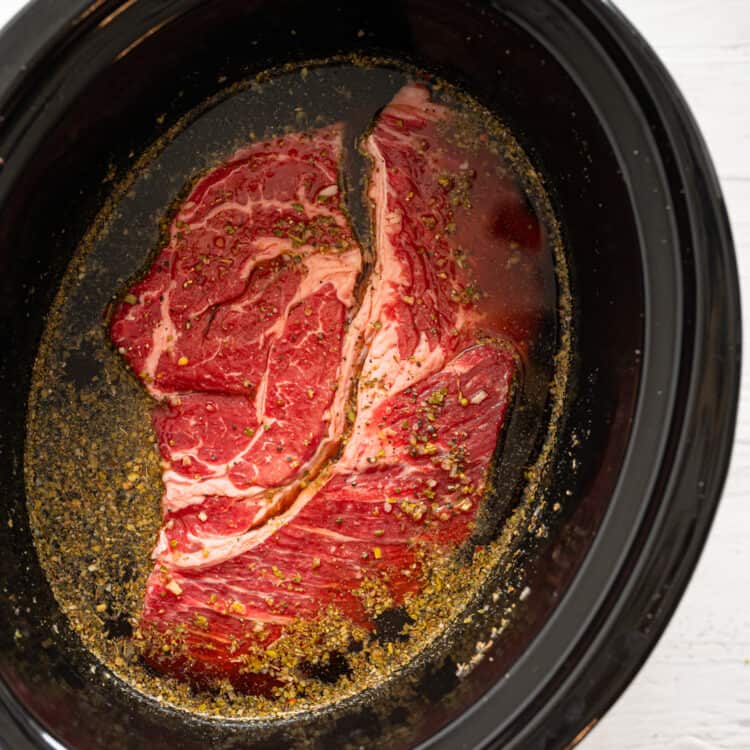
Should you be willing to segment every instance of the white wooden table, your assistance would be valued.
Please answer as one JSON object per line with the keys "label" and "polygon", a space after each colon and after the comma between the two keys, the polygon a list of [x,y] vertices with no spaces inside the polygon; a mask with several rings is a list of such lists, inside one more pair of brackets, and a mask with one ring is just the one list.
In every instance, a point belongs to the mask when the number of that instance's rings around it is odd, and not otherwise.
{"label": "white wooden table", "polygon": [[[584,741],[583,750],[750,750],[750,376],[746,367],[735,452],[724,497],[701,562],[674,619],[649,660],[625,694]],[[750,0],[615,0],[621,9],[636,25],[665,61],[692,107],[707,140],[720,175],[734,229],[743,293],[750,307]],[[23,5],[23,0],[0,0],[0,26]],[[750,352],[750,320],[746,317],[745,349]]]}

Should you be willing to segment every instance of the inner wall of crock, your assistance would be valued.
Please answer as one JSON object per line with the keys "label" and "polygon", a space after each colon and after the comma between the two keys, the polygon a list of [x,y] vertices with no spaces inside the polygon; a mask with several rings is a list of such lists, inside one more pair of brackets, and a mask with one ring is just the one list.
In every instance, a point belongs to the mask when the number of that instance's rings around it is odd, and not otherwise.
{"label": "inner wall of crock", "polygon": [[229,748],[246,741],[242,726],[200,723],[141,701],[129,690],[105,679],[66,627],[37,563],[26,518],[22,466],[25,403],[31,367],[48,308],[69,258],[112,187],[106,172],[112,163],[123,175],[131,162],[173,122],[227,84],[279,63],[360,51],[405,59],[439,73],[479,99],[508,124],[545,180],[561,224],[572,274],[575,312],[575,361],[562,445],[554,468],[548,496],[564,505],[548,538],[538,544],[528,568],[531,595],[497,649],[461,684],[438,663],[427,673],[421,697],[376,716],[366,707],[354,706],[335,718],[252,730],[259,746],[277,746],[300,734],[321,747],[366,743],[389,736],[394,747],[415,745],[458,716],[508,671],[547,620],[588,550],[619,473],[635,403],[642,333],[643,293],[638,237],[626,187],[610,142],[584,95],[553,56],[504,14],[464,3],[390,2],[376,4],[276,1],[216,0],[210,3],[171,3],[185,12],[133,7],[108,20],[96,18],[57,64],[54,81],[41,81],[28,92],[29,106],[50,87],[58,92],[28,125],[25,141],[5,177],[14,179],[0,208],[2,312],[12,322],[0,333],[5,353],[0,376],[4,494],[0,502],[0,553],[4,594],[0,602],[0,672],[20,700],[60,738],[72,746],[86,748],[164,746]]}

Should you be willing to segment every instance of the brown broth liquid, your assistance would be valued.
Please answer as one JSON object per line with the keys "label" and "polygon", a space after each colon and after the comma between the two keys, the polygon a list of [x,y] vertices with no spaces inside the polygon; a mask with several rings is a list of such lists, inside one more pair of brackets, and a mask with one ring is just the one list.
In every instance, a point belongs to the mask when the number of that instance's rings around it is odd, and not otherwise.
{"label": "brown broth liquid", "polygon": [[[544,504],[535,487],[553,444],[566,384],[569,306],[567,276],[556,223],[541,183],[512,136],[477,103],[438,80],[392,64],[358,61],[310,65],[266,75],[223,92],[173,128],[145,154],[134,158],[132,171],[113,189],[110,200],[84,240],[61,285],[38,356],[28,418],[26,469],[28,505],[38,553],[55,595],[77,637],[102,663],[102,672],[114,674],[139,692],[188,711],[224,717],[261,718],[312,710],[379,689],[398,670],[426,653],[457,624],[467,630],[465,613],[479,594],[492,589],[494,606],[482,610],[486,624],[504,617],[523,573],[507,566],[514,549],[531,533],[538,534],[537,511]],[[364,198],[368,164],[357,148],[358,139],[402,85],[415,77],[430,84],[435,99],[451,106],[506,159],[506,174],[478,174],[479,185],[493,196],[486,228],[498,252],[476,269],[482,305],[494,327],[516,341],[525,361],[501,454],[475,539],[485,550],[442,574],[439,588],[428,586],[420,601],[409,604],[409,622],[397,638],[377,637],[348,659],[349,674],[304,679],[301,689],[268,697],[240,695],[229,689],[207,693],[149,672],[133,642],[153,545],[160,525],[161,477],[149,414],[153,403],[110,345],[103,316],[113,299],[148,267],[155,252],[164,244],[170,213],[200,174],[215,167],[246,142],[341,121],[347,124],[345,168],[349,211],[362,246],[370,249],[370,219]],[[459,675],[476,655],[464,648],[453,654]]]}

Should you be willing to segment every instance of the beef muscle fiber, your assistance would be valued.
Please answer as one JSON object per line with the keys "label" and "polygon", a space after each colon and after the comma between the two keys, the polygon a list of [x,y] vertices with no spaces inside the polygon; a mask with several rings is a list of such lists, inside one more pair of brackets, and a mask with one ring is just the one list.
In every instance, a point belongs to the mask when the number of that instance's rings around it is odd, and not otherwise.
{"label": "beef muscle fiber", "polygon": [[[430,101],[426,88],[410,83],[386,106],[362,146],[373,162],[369,193],[373,213],[376,261],[357,305],[353,296],[361,256],[335,196],[341,132],[333,128],[258,145],[238,155],[198,183],[173,224],[171,242],[119,309],[112,327],[113,339],[157,400],[154,422],[165,461],[165,515],[140,624],[150,661],[161,669],[197,680],[225,677],[244,689],[258,690],[289,678],[289,664],[279,657],[309,623],[333,616],[367,631],[378,614],[360,593],[369,585],[377,585],[396,606],[419,592],[430,569],[468,539],[484,495],[516,368],[514,353],[482,311],[474,264],[496,252],[481,216],[486,207],[476,185],[477,167],[499,166],[499,159],[488,151],[465,149],[451,135],[454,113]],[[225,271],[219,258],[233,259],[237,271]],[[456,240],[473,244],[471,258]]]}

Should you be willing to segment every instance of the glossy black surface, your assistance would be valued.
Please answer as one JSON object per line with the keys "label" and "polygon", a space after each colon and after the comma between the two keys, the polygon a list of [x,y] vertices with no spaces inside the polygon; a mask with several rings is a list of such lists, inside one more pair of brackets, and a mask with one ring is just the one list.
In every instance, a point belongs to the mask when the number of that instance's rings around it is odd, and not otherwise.
{"label": "glossy black surface", "polygon": [[[505,0],[493,3],[407,1],[369,4],[248,0],[104,2],[36,0],[0,36],[0,317],[0,470],[5,491],[0,501],[0,701],[5,707],[0,734],[7,747],[142,748],[299,747],[303,737],[317,747],[380,746],[560,748],[568,743],[606,710],[645,659],[679,600],[704,541],[721,489],[731,448],[739,375],[740,314],[734,257],[720,191],[700,136],[673,84],[645,44],[612,8],[594,0]],[[461,683],[456,682],[450,649],[416,676],[408,703],[382,694],[377,706],[345,705],[337,715],[307,717],[280,727],[203,722],[158,707],[106,678],[79,647],[57,610],[34,554],[25,513],[22,465],[25,407],[30,371],[48,308],[71,253],[112,186],[104,180],[110,163],[120,172],[168,126],[218,90],[220,77],[232,82],[275,63],[354,51],[393,55],[441,73],[480,99],[510,126],[545,179],[564,231],[575,291],[575,371],[563,443],[581,442],[572,455],[560,452],[549,487],[572,492],[548,538],[529,551],[531,595],[498,649]]]}

